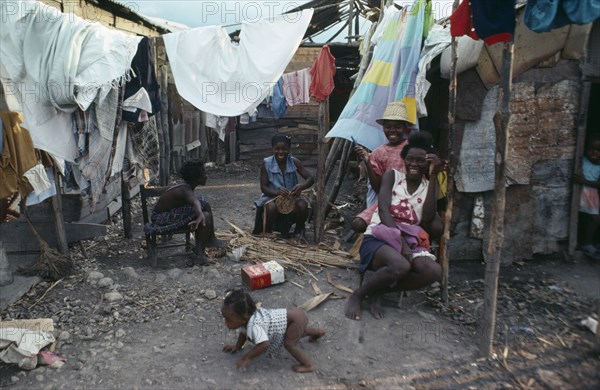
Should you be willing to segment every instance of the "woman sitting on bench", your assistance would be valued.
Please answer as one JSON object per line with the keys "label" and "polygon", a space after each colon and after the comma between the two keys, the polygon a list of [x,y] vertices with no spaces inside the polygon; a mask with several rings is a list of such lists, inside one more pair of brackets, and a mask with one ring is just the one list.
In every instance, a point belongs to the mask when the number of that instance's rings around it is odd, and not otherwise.
{"label": "woman sitting on bench", "polygon": [[[153,209],[150,221],[144,227],[145,234],[165,234],[189,226],[190,230],[195,232],[195,248],[198,264],[205,265],[209,263],[205,252],[206,246],[217,247],[227,246],[225,242],[215,238],[212,211],[209,204],[201,198],[196,197],[194,190],[198,185],[205,185],[207,177],[203,161],[199,160],[191,160],[184,163],[181,169],[180,174],[184,182],[170,187],[161,194]],[[188,260],[188,265],[194,265],[194,259]]]}
{"label": "woman sitting on bench", "polygon": [[437,174],[442,165],[441,161],[434,153],[427,136],[422,133],[413,133],[399,155],[404,161],[406,173],[394,169],[388,170],[384,174],[378,199],[378,208],[366,230],[360,249],[361,260],[359,270],[363,275],[368,269],[374,272],[350,297],[346,305],[345,316],[351,319],[359,321],[361,313],[361,303],[365,296],[369,296],[372,301],[370,313],[377,319],[383,318],[384,313],[381,303],[382,295],[389,292],[419,289],[441,279],[441,267],[436,261],[436,257],[430,253],[429,237],[437,237],[442,233],[443,226],[436,213],[436,203],[438,196]]}

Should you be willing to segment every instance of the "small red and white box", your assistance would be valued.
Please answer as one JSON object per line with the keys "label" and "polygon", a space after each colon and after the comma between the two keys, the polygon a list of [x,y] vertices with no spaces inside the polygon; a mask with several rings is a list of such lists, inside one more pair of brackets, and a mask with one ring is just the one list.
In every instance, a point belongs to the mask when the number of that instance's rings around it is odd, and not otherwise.
{"label": "small red and white box", "polygon": [[276,284],[283,283],[285,279],[284,274],[284,269],[280,264],[273,260],[267,262],[246,266],[242,268],[242,279],[245,285],[252,290],[264,288]]}

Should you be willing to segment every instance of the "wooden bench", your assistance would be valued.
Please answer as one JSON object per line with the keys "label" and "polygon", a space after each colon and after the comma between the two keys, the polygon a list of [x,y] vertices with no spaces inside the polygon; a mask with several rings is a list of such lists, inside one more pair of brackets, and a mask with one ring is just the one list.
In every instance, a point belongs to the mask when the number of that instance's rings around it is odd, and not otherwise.
{"label": "wooden bench", "polygon": [[[191,232],[187,226],[177,230],[164,233],[146,234],[146,246],[148,258],[152,261],[152,265],[156,267],[158,262],[157,251],[159,249],[176,247],[185,245],[186,253],[193,252],[194,250],[194,246],[191,242]],[[144,227],[147,223],[151,222],[149,216],[152,210],[148,207],[153,207],[155,202],[149,203],[149,199],[157,198],[170,187],[147,187],[144,185],[140,185],[140,193],[142,208],[143,221]],[[174,234],[185,234],[185,244],[165,244],[157,245],[157,236],[161,236],[161,241],[167,241],[171,239]]]}

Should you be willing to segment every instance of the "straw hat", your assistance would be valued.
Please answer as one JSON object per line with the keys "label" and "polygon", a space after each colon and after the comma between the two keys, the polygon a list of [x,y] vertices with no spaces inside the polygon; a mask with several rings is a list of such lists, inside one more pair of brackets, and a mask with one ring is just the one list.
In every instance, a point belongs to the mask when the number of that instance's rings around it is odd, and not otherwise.
{"label": "straw hat", "polygon": [[275,201],[278,212],[282,214],[289,214],[294,210],[295,206],[295,201],[294,197],[290,196],[284,196],[280,195],[276,197]]}
{"label": "straw hat", "polygon": [[415,124],[407,118],[409,118],[406,105],[402,102],[396,101],[388,104],[383,114],[382,118],[376,120],[377,124],[383,125],[383,121],[388,120],[392,120],[405,121],[411,124]]}

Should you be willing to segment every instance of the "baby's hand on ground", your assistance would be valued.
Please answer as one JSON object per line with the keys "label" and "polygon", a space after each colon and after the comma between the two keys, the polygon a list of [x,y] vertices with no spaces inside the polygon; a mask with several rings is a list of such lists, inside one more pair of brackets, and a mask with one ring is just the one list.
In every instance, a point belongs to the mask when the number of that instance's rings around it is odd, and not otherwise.
{"label": "baby's hand on ground", "polygon": [[237,345],[226,345],[223,347],[223,351],[229,353],[234,353],[238,351]]}
{"label": "baby's hand on ground", "polygon": [[243,357],[237,361],[236,366],[239,370],[240,369],[244,370],[246,366],[247,366],[250,361],[250,360]]}

